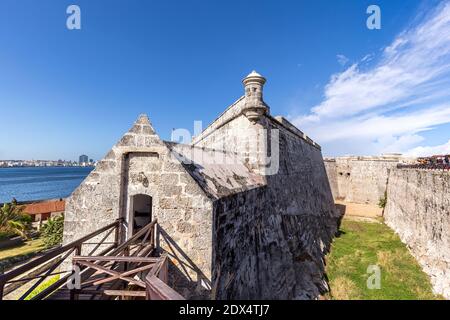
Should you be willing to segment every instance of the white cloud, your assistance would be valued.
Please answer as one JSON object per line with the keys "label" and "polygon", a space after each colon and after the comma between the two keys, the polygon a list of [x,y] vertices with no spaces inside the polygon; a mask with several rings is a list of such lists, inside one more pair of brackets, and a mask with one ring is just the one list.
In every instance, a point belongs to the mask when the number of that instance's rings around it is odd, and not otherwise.
{"label": "white cloud", "polygon": [[[325,88],[323,101],[311,108],[309,114],[291,118],[292,121],[322,145],[325,154],[375,154],[385,152],[404,152],[411,150],[424,140],[420,133],[427,130],[433,130],[438,126],[450,122],[450,1],[444,1],[414,26],[405,30],[395,38],[393,42],[382,51],[376,64],[363,70],[362,64],[376,58],[371,54],[367,55],[358,63],[351,65],[341,73],[333,75]],[[342,56],[341,63],[347,58]]]}
{"label": "white cloud", "polygon": [[361,60],[361,62],[365,62],[370,61],[373,59],[374,55],[372,54],[368,54],[364,56]]}
{"label": "white cloud", "polygon": [[437,155],[450,154],[450,140],[446,143],[441,145],[433,146],[421,146],[413,148],[406,152],[407,155],[417,157],[422,156]]}
{"label": "white cloud", "polygon": [[349,61],[349,59],[344,55],[340,54],[336,55],[338,63],[342,66],[345,66]]}

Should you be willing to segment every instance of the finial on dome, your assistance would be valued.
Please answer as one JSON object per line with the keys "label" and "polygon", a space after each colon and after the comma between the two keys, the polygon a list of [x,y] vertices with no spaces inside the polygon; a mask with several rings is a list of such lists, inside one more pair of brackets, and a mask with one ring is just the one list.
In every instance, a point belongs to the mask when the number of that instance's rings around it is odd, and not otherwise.
{"label": "finial on dome", "polygon": [[246,83],[255,82],[260,83],[263,85],[265,84],[266,80],[264,77],[254,70],[251,73],[246,76],[243,80],[244,85],[248,84]]}

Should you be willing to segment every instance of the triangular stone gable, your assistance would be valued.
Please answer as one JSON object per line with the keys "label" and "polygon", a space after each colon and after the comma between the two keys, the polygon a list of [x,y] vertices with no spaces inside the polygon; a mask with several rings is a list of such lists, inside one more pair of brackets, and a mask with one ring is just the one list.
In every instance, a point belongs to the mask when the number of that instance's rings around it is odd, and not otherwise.
{"label": "triangular stone gable", "polygon": [[95,183],[100,173],[118,174],[119,172],[121,158],[124,153],[131,152],[155,152],[159,153],[162,151],[167,151],[162,141],[156,133],[147,115],[141,114],[132,126],[112,148],[101,161],[100,160],[96,167],[86,179],[85,183]]}
{"label": "triangular stone gable", "polygon": [[[206,197],[208,196],[198,183],[190,174],[176,157],[172,157],[171,151],[156,133],[147,115],[140,115],[133,125],[111,149],[87,177],[67,199],[66,206],[66,225],[71,225],[73,226],[65,229],[65,243],[76,238],[74,230],[78,229],[83,230],[82,224],[88,221],[94,221],[94,225],[99,226],[103,224],[96,220],[104,221],[111,221],[112,218],[116,219],[121,209],[121,203],[117,201],[118,197],[121,193],[122,184],[123,163],[124,155],[128,153],[157,153],[161,163],[161,174],[173,172],[182,173],[183,177],[181,178],[188,182],[197,194],[201,194]],[[95,216],[91,214],[97,212]],[[86,231],[94,231],[90,229]]]}
{"label": "triangular stone gable", "polygon": [[[157,134],[152,125],[149,118],[146,114],[141,114],[132,126],[112,148],[98,164],[85,181],[88,183],[96,181],[99,174],[109,174],[120,175],[120,166],[123,154],[136,152],[143,153],[157,153],[164,163],[170,161],[170,163],[165,163],[164,167],[166,168],[170,167],[177,171],[184,171],[190,176],[189,172],[185,168],[177,157],[172,157],[171,154],[172,150],[163,142]],[[194,182],[196,180],[192,178]]]}
{"label": "triangular stone gable", "polygon": [[161,140],[155,131],[147,115],[141,114],[131,128],[129,130],[121,139],[116,145],[116,147],[132,147],[143,148],[150,147],[156,145],[163,145]]}

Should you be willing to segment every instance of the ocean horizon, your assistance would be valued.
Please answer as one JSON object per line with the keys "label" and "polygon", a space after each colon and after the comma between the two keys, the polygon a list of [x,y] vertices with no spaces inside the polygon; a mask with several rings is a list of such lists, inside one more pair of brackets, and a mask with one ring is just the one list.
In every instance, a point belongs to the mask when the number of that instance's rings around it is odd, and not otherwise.
{"label": "ocean horizon", "polygon": [[14,197],[18,202],[27,201],[36,201],[52,199],[66,198],[75,190],[94,168],[92,167],[14,167],[12,168],[0,168],[0,203],[10,202]]}

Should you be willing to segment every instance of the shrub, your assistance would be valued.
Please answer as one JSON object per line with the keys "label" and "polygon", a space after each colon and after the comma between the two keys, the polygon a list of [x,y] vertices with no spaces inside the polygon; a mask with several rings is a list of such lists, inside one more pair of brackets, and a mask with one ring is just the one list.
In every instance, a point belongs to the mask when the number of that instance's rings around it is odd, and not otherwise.
{"label": "shrub", "polygon": [[28,238],[28,232],[31,228],[32,220],[31,216],[23,213],[23,206],[19,206],[15,200],[10,203],[5,203],[0,209],[0,232],[4,234],[13,234],[22,236],[24,238]]}
{"label": "shrub", "polygon": [[384,197],[379,199],[378,206],[383,209],[386,207],[387,201],[387,193],[386,190],[384,193]]}
{"label": "shrub", "polygon": [[3,240],[8,239],[15,235],[15,234],[10,232],[4,231],[0,231],[0,241]]}
{"label": "shrub", "polygon": [[41,230],[41,235],[44,242],[46,248],[49,248],[58,245],[62,242],[63,236],[64,222],[64,218],[61,216],[56,216],[58,217],[51,218],[45,223]]}

